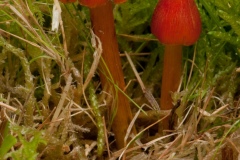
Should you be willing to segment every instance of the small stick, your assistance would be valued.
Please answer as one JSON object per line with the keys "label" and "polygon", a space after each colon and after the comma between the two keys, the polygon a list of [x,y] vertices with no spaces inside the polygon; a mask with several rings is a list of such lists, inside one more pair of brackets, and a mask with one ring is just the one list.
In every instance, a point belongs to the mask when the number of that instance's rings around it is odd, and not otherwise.
{"label": "small stick", "polygon": [[17,109],[13,107],[2,102],[0,102],[0,106],[4,107],[9,110],[13,112],[16,112],[17,110]]}

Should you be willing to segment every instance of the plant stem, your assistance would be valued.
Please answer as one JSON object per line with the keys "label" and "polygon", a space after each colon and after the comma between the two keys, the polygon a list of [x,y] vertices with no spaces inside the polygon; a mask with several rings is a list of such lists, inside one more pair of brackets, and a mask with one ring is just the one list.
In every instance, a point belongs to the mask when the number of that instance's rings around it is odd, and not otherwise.
{"label": "plant stem", "polygon": [[[180,82],[182,71],[182,46],[180,45],[167,45],[165,46],[164,57],[164,62],[162,80],[161,93],[160,108],[163,110],[169,110],[173,108],[171,93],[177,91]],[[162,124],[163,126],[163,129],[169,129],[169,118],[165,119],[164,120]]]}
{"label": "plant stem", "polygon": [[[102,157],[103,152],[105,144],[104,126],[104,121],[103,123],[102,114],[99,105],[96,93],[95,92],[95,87],[92,81],[90,81],[88,85],[87,91],[88,89],[88,95],[91,107],[94,114],[95,119],[96,121],[96,125],[98,130],[97,141],[97,152],[98,158]],[[88,54],[85,54],[84,69],[84,78],[86,78],[90,71],[92,60],[91,62],[92,55]]]}
{"label": "plant stem", "polygon": [[[100,38],[102,45],[103,52],[102,57],[100,64],[100,77],[103,89],[112,96],[114,96],[112,103],[116,102],[114,106],[113,111],[115,112],[115,116],[112,124],[112,128],[115,135],[117,147],[120,149],[126,146],[124,139],[127,129],[132,119],[132,115],[129,102],[126,96],[117,89],[114,85],[115,83],[119,88],[124,91],[125,87],[124,77],[123,74],[120,57],[116,35],[115,31],[114,22],[112,2],[109,0],[105,5],[99,6],[95,8],[91,8],[90,10],[92,25],[95,34]],[[134,126],[132,131],[136,133]]]}

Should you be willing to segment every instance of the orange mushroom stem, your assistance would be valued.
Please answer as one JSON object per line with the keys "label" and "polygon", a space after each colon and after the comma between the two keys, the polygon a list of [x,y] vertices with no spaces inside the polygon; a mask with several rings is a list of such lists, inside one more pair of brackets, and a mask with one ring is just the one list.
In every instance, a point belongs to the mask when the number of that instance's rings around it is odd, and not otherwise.
{"label": "orange mushroom stem", "polygon": [[[79,0],[80,4],[90,7],[90,14],[92,26],[94,32],[99,38],[101,42],[103,51],[102,55],[102,59],[99,66],[101,83],[103,88],[105,92],[110,93],[107,95],[111,95],[112,99],[112,106],[111,110],[113,111],[110,117],[114,115],[112,125],[112,129],[115,135],[116,143],[118,150],[126,146],[126,141],[125,143],[124,138],[127,132],[128,127],[132,119],[132,114],[128,98],[124,95],[125,85],[123,72],[121,62],[119,50],[116,35],[114,23],[113,10],[113,2],[110,0]],[[123,0],[116,0],[118,3],[123,2]],[[134,126],[132,132],[136,133]],[[118,87],[114,86],[117,85]]]}
{"label": "orange mushroom stem", "polygon": [[[188,46],[194,44],[198,39],[200,35],[201,31],[201,22],[200,15],[194,0],[160,0],[157,5],[154,11],[151,24],[151,30],[154,35],[159,39],[159,41],[165,45],[164,58],[164,62],[162,79],[161,94],[160,106],[162,110],[169,110],[173,108],[172,100],[171,96],[171,92],[176,92],[178,88],[180,81],[182,73],[182,46]],[[169,123],[167,118],[163,123],[163,129],[169,129]]]}

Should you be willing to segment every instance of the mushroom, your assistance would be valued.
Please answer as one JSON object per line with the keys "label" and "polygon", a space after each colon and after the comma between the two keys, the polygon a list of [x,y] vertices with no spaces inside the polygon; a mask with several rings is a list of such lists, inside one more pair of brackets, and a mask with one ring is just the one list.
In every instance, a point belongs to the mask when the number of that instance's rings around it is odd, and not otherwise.
{"label": "mushroom", "polygon": [[[111,114],[115,116],[112,123],[112,129],[115,135],[116,143],[118,150],[126,146],[126,143],[124,139],[129,125],[132,120],[132,114],[129,101],[125,93],[124,94],[125,86],[124,78],[123,74],[118,46],[115,30],[113,12],[113,4],[112,0],[78,0],[78,2],[82,5],[90,8],[90,12],[92,25],[94,32],[99,38],[101,42],[103,51],[102,56],[102,60],[100,63],[100,77],[103,88],[105,92],[110,93],[114,100],[114,108],[111,108],[113,112]],[[76,0],[59,0],[63,3],[68,3],[75,2]],[[122,3],[127,0],[114,0],[114,3]],[[135,128],[133,125],[132,129],[132,133],[137,133]]]}
{"label": "mushroom", "polygon": [[[201,22],[200,15],[194,0],[160,0],[157,5],[154,11],[152,18],[151,27],[151,31],[158,39],[161,43],[165,45],[163,70],[162,79],[161,93],[160,108],[163,110],[171,110],[173,107],[171,93],[177,91],[180,82],[182,71],[182,46],[186,46],[193,45],[198,39],[200,35],[201,31]],[[162,122],[163,129],[169,129],[169,117]]]}
{"label": "mushroom", "polygon": [[[99,65],[101,83],[103,88],[105,92],[110,93],[111,97],[114,97],[112,101],[113,105],[112,112],[111,116],[115,115],[112,124],[112,129],[115,135],[116,143],[118,149],[122,148],[126,146],[126,141],[125,143],[124,138],[127,132],[128,127],[132,119],[132,115],[129,101],[124,92],[125,88],[124,76],[123,74],[121,62],[117,40],[116,35],[114,23],[113,10],[113,2],[110,0],[79,0],[79,3],[86,6],[90,8],[90,15],[92,26],[94,32],[99,38],[102,44],[103,53],[102,54],[102,58]],[[126,0],[116,0],[114,2],[120,3]],[[136,133],[135,127],[133,126],[132,132]]]}

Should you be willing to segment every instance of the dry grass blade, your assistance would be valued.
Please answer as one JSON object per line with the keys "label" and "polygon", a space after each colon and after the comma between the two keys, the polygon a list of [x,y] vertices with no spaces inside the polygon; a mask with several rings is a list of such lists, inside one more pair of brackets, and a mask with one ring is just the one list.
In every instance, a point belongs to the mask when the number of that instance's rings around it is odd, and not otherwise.
{"label": "dry grass blade", "polygon": [[17,109],[9,105],[2,102],[0,102],[0,106],[4,107],[10,111],[15,112],[17,111]]}
{"label": "dry grass blade", "polygon": [[[204,104],[204,105],[202,109],[203,111],[206,110],[206,106],[207,107],[209,103],[211,98],[212,98],[215,88],[213,88],[210,92],[207,98],[205,103]],[[201,113],[197,120],[197,123],[196,124],[198,124],[202,117],[204,115],[202,114]],[[197,126],[198,125],[196,125],[196,126]]]}
{"label": "dry grass blade", "polygon": [[[32,18],[36,25],[38,25],[38,29],[41,31],[41,35],[33,28],[28,19],[26,19],[24,15],[19,12],[13,5],[7,5],[17,16],[18,17],[23,21],[23,24],[22,24],[15,19],[13,19],[15,22],[19,24],[19,26],[23,28],[26,32],[30,36],[34,39],[39,43],[41,44],[41,48],[40,46],[39,48],[44,50],[50,56],[54,59],[59,63],[62,63],[60,58],[59,53],[53,46],[48,38],[48,37],[45,33],[42,28],[35,19],[32,15],[31,10],[30,12],[26,6],[26,10],[21,11],[24,12],[22,13],[26,12],[30,14]],[[34,44],[30,42],[29,44]],[[38,47],[38,45],[33,45],[36,46]],[[18,3],[17,5],[19,5]],[[25,25],[27,26],[24,26]],[[42,36],[44,37],[41,37]]]}
{"label": "dry grass blade", "polygon": [[[190,160],[194,159],[205,160],[213,160],[240,159],[240,122],[239,118],[240,108],[239,75],[240,71],[239,28],[238,19],[240,2],[231,0],[217,1],[197,1],[202,18],[202,35],[195,46],[184,47],[184,70],[177,91],[172,94],[173,105],[177,108],[172,110],[174,127],[164,135],[159,132],[158,123],[171,114],[171,110],[160,111],[158,102],[155,100],[163,97],[159,92],[162,75],[164,48],[150,32],[150,20],[157,1],[129,1],[120,5],[114,5],[114,23],[116,35],[108,37],[108,32],[101,29],[96,29],[98,22],[90,28],[93,23],[92,17],[84,6],[79,7],[79,2],[63,4],[60,0],[0,0],[0,135],[0,141],[6,141],[5,145],[0,145],[0,150],[12,143],[9,139],[16,140],[16,145],[12,144],[6,153],[9,157],[5,158],[0,155],[0,159],[14,159],[13,155],[21,155],[22,159],[38,159],[79,159],[83,160],[99,158],[113,160],[119,159],[136,160]],[[112,37],[117,37],[117,55],[119,59],[119,51],[130,51],[121,54],[123,65],[117,65],[125,71],[122,78],[113,79],[116,69],[110,70],[108,66],[104,75],[114,89],[112,93],[100,83],[102,69],[101,61],[104,69],[110,61],[114,67],[115,62],[104,58],[105,51],[113,47],[110,42]],[[131,105],[130,107],[135,116],[128,119],[127,125],[123,125],[123,117],[116,123],[112,123],[114,114],[109,106],[111,100],[115,104],[121,101],[118,95],[123,95]],[[126,147],[122,149],[116,145],[116,135],[122,131],[114,131],[112,126],[126,126],[120,140]],[[126,80],[128,86],[120,87],[119,79]],[[102,157],[97,154],[98,148],[105,152]],[[91,84],[94,98],[90,95],[88,88]],[[108,45],[104,45],[102,38],[110,41]],[[131,133],[135,126],[138,131]],[[120,107],[128,105],[118,103]],[[97,36],[95,35],[99,31],[103,31]],[[114,74],[107,75],[111,70]],[[119,115],[124,115],[126,109]],[[101,25],[107,24],[105,20]]]}
{"label": "dry grass blade", "polygon": [[[65,86],[63,91],[61,95],[61,97],[55,112],[51,121],[53,122],[57,122],[56,121],[58,118],[61,112],[64,108],[64,103],[67,97],[67,94],[71,85],[72,81],[72,77],[70,73],[69,75],[66,83],[66,86]],[[56,128],[58,124],[59,123],[51,123],[48,129],[49,134],[50,133],[53,133],[54,132],[54,128]]]}
{"label": "dry grass blade", "polygon": [[145,85],[144,85],[142,80],[141,79],[141,78],[138,73],[130,57],[126,51],[125,54],[134,73],[140,86],[141,86],[141,88],[146,98],[149,102],[151,105],[153,109],[153,110],[160,111],[160,108],[157,102],[153,96],[150,92],[150,91],[146,89]]}
{"label": "dry grass blade", "polygon": [[94,59],[88,75],[83,85],[83,90],[84,92],[87,87],[89,83],[95,74],[100,60],[102,53],[102,47],[100,39],[96,36],[92,30],[89,31],[91,31],[92,39],[91,37],[92,46],[95,50],[93,55],[94,57]]}
{"label": "dry grass blade", "polygon": [[137,118],[139,115],[142,109],[142,106],[134,116],[131,122],[132,123],[130,123],[125,136],[124,139],[125,145],[127,141],[127,140],[129,137],[131,133],[131,131],[137,119]]}
{"label": "dry grass blade", "polygon": [[[120,150],[115,153],[114,153],[113,157],[117,156],[118,157],[119,155],[120,159],[124,154],[140,148],[148,147],[158,141],[172,136],[178,133],[168,134],[170,135],[160,137],[153,140],[141,146],[135,147],[128,149],[128,148],[133,141],[134,141],[144,132],[153,126],[157,124],[169,116],[170,113],[166,115],[162,118],[145,128],[140,132],[132,138],[132,139],[125,148],[124,148]],[[140,111],[139,112],[140,114]]]}

